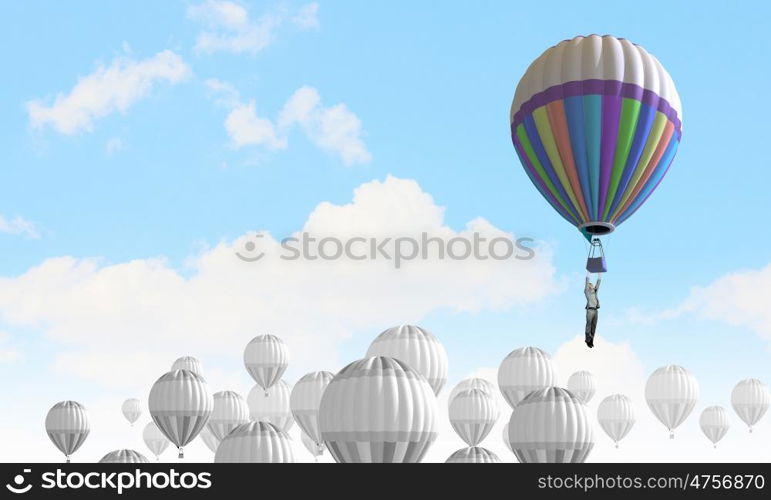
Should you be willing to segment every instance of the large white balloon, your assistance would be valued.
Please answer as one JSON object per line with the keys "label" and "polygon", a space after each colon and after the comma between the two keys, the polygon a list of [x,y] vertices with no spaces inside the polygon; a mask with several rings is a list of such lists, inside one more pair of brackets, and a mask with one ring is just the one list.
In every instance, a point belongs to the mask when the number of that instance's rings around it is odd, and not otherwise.
{"label": "large white balloon", "polygon": [[213,394],[213,411],[207,423],[208,428],[216,439],[220,441],[231,431],[236,427],[249,421],[249,409],[245,400],[238,393],[231,391],[222,391]]}
{"label": "large white balloon", "polygon": [[500,459],[496,454],[491,451],[481,447],[470,447],[458,450],[451,455],[446,461],[445,463],[501,463]]}
{"label": "large white balloon", "polygon": [[201,438],[204,442],[206,446],[210,449],[212,453],[216,453],[216,451],[220,441],[213,434],[209,429],[207,425],[201,430],[200,435]]}
{"label": "large white balloon", "polygon": [[138,420],[142,413],[141,404],[139,399],[135,398],[131,398],[124,401],[121,407],[122,412],[125,418],[129,421],[131,425]]}
{"label": "large white balloon", "polygon": [[110,452],[99,460],[99,463],[106,464],[122,464],[145,463],[149,463],[148,459],[140,453],[136,451],[128,449],[121,449]]}
{"label": "large white balloon", "polygon": [[617,449],[619,441],[627,435],[635,424],[635,415],[631,400],[627,396],[620,394],[614,394],[603,399],[598,408],[598,420],[602,429],[614,442]]}
{"label": "large white balloon", "polygon": [[54,444],[65,456],[68,463],[72,454],[79,449],[90,433],[90,426],[85,407],[74,401],[63,401],[54,405],[49,411],[45,420],[46,433]]}
{"label": "large white balloon", "polygon": [[301,432],[301,442],[317,462],[319,456],[323,455],[325,448],[325,444],[317,442],[310,437],[304,432]]}
{"label": "large white balloon", "polygon": [[714,445],[715,449],[717,444],[726,434],[730,426],[727,412],[723,407],[717,406],[711,406],[704,409],[701,414],[699,422],[701,429],[704,434]]}
{"label": "large white balloon", "polygon": [[258,385],[265,391],[271,387],[280,380],[288,365],[289,358],[288,349],[281,339],[273,335],[266,334],[258,336],[252,339],[247,345],[244,352],[244,363],[248,372]]}
{"label": "large white balloon", "polygon": [[594,446],[594,431],[584,403],[577,397],[564,388],[550,387],[529,393],[514,409],[509,424],[509,441],[515,455],[521,463],[581,463],[585,461]]}
{"label": "large white balloon", "polygon": [[458,394],[473,389],[478,389],[489,394],[494,397],[497,392],[497,388],[493,383],[481,378],[469,378],[461,381],[453,388],[448,398],[448,406]]}
{"label": "large white balloon", "polygon": [[596,380],[593,374],[587,371],[579,371],[574,373],[568,378],[567,389],[582,400],[586,405],[590,402],[596,391]]}
{"label": "large white balloon", "polygon": [[499,408],[493,396],[479,389],[471,389],[457,395],[449,405],[449,418],[452,426],[458,435],[471,447],[477,446],[489,433],[497,420],[499,413]]}
{"label": "large white balloon", "polygon": [[731,399],[732,407],[739,417],[747,424],[751,433],[752,427],[764,416],[768,409],[771,398],[768,388],[763,382],[757,379],[746,379],[739,382],[732,391]]}
{"label": "large white balloon", "polygon": [[290,399],[290,406],[291,412],[298,425],[306,436],[318,445],[323,445],[318,424],[318,417],[321,400],[324,392],[334,376],[331,372],[325,371],[319,371],[306,374],[295,384],[291,392]]}
{"label": "large white balloon", "polygon": [[401,325],[386,330],[376,337],[367,351],[366,357],[383,356],[400,360],[425,377],[435,394],[439,394],[447,379],[448,362],[446,350],[434,335],[421,327],[410,325]]}
{"label": "large white balloon", "polygon": [[248,394],[247,399],[250,417],[254,421],[264,421],[272,424],[287,434],[294,423],[290,406],[291,387],[282,380],[265,391],[259,385],[255,385]]}
{"label": "large white balloon", "polygon": [[183,447],[195,438],[205,426],[213,410],[213,400],[204,378],[194,372],[186,370],[175,370],[162,375],[153,385],[149,395],[149,410],[153,420],[161,431],[179,449],[179,458],[183,458]]}
{"label": "large white balloon", "polygon": [[202,369],[200,361],[196,358],[191,356],[184,356],[179,358],[173,363],[170,371],[181,370],[186,370],[194,372],[198,375],[202,375]]}
{"label": "large white balloon", "polygon": [[558,374],[549,354],[540,349],[533,347],[526,347],[513,350],[502,362],[498,371],[498,384],[501,392],[508,403],[513,409],[530,392],[557,385]]}
{"label": "large white balloon", "polygon": [[335,460],[344,463],[412,463],[420,461],[436,438],[435,410],[436,402],[433,390],[424,377],[401,361],[386,357],[371,357],[353,362],[341,370],[327,387],[322,398],[319,416],[319,425],[322,437]]}
{"label": "large white balloon", "polygon": [[656,370],[649,378],[646,384],[645,393],[647,403],[654,415],[670,432],[670,438],[674,438],[674,431],[691,413],[699,397],[699,386],[695,377],[686,369],[677,365],[667,365]]}
{"label": "large white balloon", "polygon": [[143,431],[143,439],[146,445],[157,459],[158,460],[160,455],[168,448],[170,442],[160,430],[155,423],[151,421],[145,427]]}
{"label": "large white balloon", "polygon": [[232,431],[220,442],[215,455],[214,463],[294,463],[290,440],[286,434],[272,424],[265,422],[248,422],[237,427]]}

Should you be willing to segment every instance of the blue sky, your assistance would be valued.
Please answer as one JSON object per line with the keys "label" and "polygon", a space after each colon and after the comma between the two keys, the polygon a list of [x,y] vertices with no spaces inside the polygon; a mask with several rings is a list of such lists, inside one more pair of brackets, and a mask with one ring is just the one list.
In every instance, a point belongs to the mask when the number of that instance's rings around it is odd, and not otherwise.
{"label": "blue sky", "polygon": [[[258,229],[280,238],[299,229],[319,203],[348,204],[356,187],[388,175],[413,180],[445,210],[445,223],[457,231],[474,218],[482,216],[498,229],[543,240],[553,248],[553,265],[562,288],[529,306],[458,313],[441,306],[418,319],[441,336],[451,356],[451,378],[496,364],[512,348],[533,343],[553,352],[582,331],[584,245],[580,236],[551,209],[526,178],[510,142],[507,117],[516,83],[530,62],[552,44],[578,34],[609,33],[631,39],[656,56],[672,75],[683,103],[683,140],[671,171],[647,204],[609,239],[609,273],[603,285],[599,341],[629,342],[648,370],[675,361],[698,374],[704,397],[723,404],[735,381],[750,376],[771,380],[767,331],[703,314],[685,314],[648,324],[629,320],[630,308],[655,314],[680,306],[695,286],[707,286],[729,273],[763,268],[770,263],[771,232],[767,230],[769,167],[766,147],[771,106],[768,99],[771,6],[758,2],[738,7],[729,2],[647,2],[635,9],[616,2],[442,2],[319,2],[316,26],[292,21],[304,2],[244,2],[253,23],[268,15],[284,19],[265,47],[249,52],[196,50],[196,41],[207,25],[188,13],[197,1],[76,2],[5,2],[1,8],[0,54],[7,72],[0,91],[0,221],[21,217],[33,224],[36,235],[0,232],[0,276],[11,280],[51,257],[100,258],[104,265],[163,256],[183,277],[193,272],[185,265],[190,256]],[[285,149],[251,145],[235,148],[223,123],[232,109],[208,83],[215,79],[237,90],[239,103],[254,103],[257,115],[276,122],[285,103],[301,86],[313,87],[327,109],[340,103],[361,122],[360,136],[372,160],[346,165],[338,153],[320,148],[300,126],[287,128]],[[123,111],[111,112],[74,133],[62,133],[50,125],[34,126],[27,107],[31,100],[50,106],[57,94],[67,95],[81,78],[119,59],[146,60],[165,50],[173,51],[190,71],[179,83],[159,81]],[[0,364],[0,374],[23,377],[46,394],[48,371],[61,347],[46,331],[47,324],[19,325],[0,313],[0,329],[22,353],[21,361]],[[370,332],[357,332],[339,345],[339,358],[351,360],[367,348]],[[87,383],[66,373],[66,384]]]}

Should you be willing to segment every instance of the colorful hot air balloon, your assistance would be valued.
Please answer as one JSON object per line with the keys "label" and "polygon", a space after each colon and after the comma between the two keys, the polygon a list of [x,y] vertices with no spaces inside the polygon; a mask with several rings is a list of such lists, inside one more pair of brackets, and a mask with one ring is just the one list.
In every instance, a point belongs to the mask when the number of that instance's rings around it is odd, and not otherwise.
{"label": "colorful hot air balloon", "polygon": [[732,391],[731,400],[732,406],[739,417],[746,423],[749,428],[749,432],[752,432],[752,426],[756,424],[765,414],[768,409],[771,398],[768,388],[763,382],[757,379],[746,379],[739,382]]}
{"label": "colorful hot air balloon", "polygon": [[593,448],[594,442],[593,426],[582,401],[565,389],[554,386],[532,392],[515,407],[510,420],[509,433],[509,441],[515,455],[520,463],[583,463]]}
{"label": "colorful hot air balloon", "polygon": [[323,371],[308,373],[300,379],[294,386],[291,392],[290,399],[290,406],[291,412],[295,420],[305,435],[319,445],[323,446],[318,423],[318,418],[321,400],[324,392],[334,376],[331,372]]}
{"label": "colorful hot air balloon", "polygon": [[372,357],[353,362],[341,370],[327,387],[322,398],[319,415],[319,425],[322,437],[335,460],[340,463],[414,463],[420,461],[436,438],[435,409],[435,396],[432,389],[423,376],[402,362],[389,357]]}
{"label": "colorful hot air balloon", "polygon": [[500,459],[496,454],[491,451],[481,447],[471,447],[458,450],[451,455],[444,463],[501,463]]}
{"label": "colorful hot air balloon", "polygon": [[511,134],[514,146],[528,176],[542,195],[562,217],[586,233],[598,235],[610,233],[634,213],[647,199],[665,175],[675,155],[681,136],[682,112],[680,100],[672,79],[658,60],[641,47],[627,40],[608,36],[590,35],[563,41],[547,50],[531,64],[517,86],[510,113]]}
{"label": "colorful hot air balloon", "polygon": [[617,449],[619,441],[627,435],[635,424],[635,418],[634,411],[631,400],[627,396],[620,394],[615,394],[607,397],[601,402],[598,408],[598,421],[605,432],[614,442]]}
{"label": "colorful hot air balloon", "polygon": [[99,463],[104,464],[124,464],[145,463],[149,463],[149,460],[140,453],[129,449],[119,449],[121,450],[116,450],[109,453],[99,460]]}
{"label": "colorful hot air balloon", "polygon": [[121,409],[124,416],[130,423],[131,425],[138,420],[142,413],[141,404],[138,398],[130,398],[125,401],[122,405]]}
{"label": "colorful hot air balloon", "polygon": [[473,389],[478,389],[489,394],[494,397],[496,396],[497,390],[496,386],[492,383],[482,378],[468,378],[470,379],[465,379],[458,383],[452,390],[448,398],[448,404],[452,402],[455,397],[460,393]]}
{"label": "colorful hot air balloon", "polygon": [[158,460],[160,455],[168,448],[170,442],[160,430],[155,423],[151,421],[145,427],[143,431],[143,439],[146,445],[157,459]]}
{"label": "colorful hot air balloon", "polygon": [[314,458],[318,462],[318,457],[322,456],[326,448],[325,445],[314,440],[310,437],[304,432],[301,432],[301,441],[304,446]]}
{"label": "colorful hot air balloon", "polygon": [[251,420],[271,423],[284,432],[288,433],[294,423],[290,406],[290,401],[291,387],[281,379],[279,382],[274,384],[265,392],[261,386],[255,385],[249,393],[247,397],[247,401]]}
{"label": "colorful hot air balloon", "polygon": [[202,369],[200,361],[196,358],[191,356],[184,356],[179,358],[173,363],[170,371],[181,370],[186,370],[194,372],[198,375],[202,375]]}
{"label": "colorful hot air balloon", "polygon": [[699,421],[701,429],[704,434],[713,444],[715,448],[717,444],[726,434],[730,427],[727,410],[720,406],[711,406],[704,409],[700,417]]}
{"label": "colorful hot air balloon", "polygon": [[596,380],[593,374],[587,371],[579,371],[574,373],[568,378],[567,389],[582,400],[586,405],[590,402],[596,391]]}
{"label": "colorful hot air balloon", "polygon": [[437,338],[431,333],[420,327],[412,325],[400,325],[386,330],[376,337],[368,349],[366,357],[385,356],[400,360],[425,377],[435,394],[439,394],[447,379],[448,362],[446,351]]}
{"label": "colorful hot air balloon", "polygon": [[231,431],[236,427],[249,421],[249,409],[245,400],[238,393],[231,391],[223,391],[213,394],[213,411],[207,423],[208,429],[219,442]]}
{"label": "colorful hot air balloon", "polygon": [[656,370],[648,379],[645,389],[645,395],[648,406],[659,421],[666,426],[670,433],[670,439],[674,438],[674,429],[680,425],[691,413],[699,397],[699,386],[695,377],[686,369],[677,365],[667,365]]}
{"label": "colorful hot air balloon", "polygon": [[65,401],[55,404],[49,411],[45,420],[46,433],[57,448],[65,455],[67,463],[69,463],[71,455],[81,447],[90,432],[90,426],[85,407],[74,401]]}
{"label": "colorful hot air balloon", "polygon": [[281,339],[273,335],[265,334],[267,335],[260,335],[252,339],[247,345],[244,352],[244,364],[249,374],[264,391],[267,397],[267,390],[280,380],[288,365],[288,361],[289,357],[287,348]]}
{"label": "colorful hot air balloon", "polygon": [[214,463],[290,463],[294,462],[290,440],[286,434],[268,422],[248,422],[237,427],[220,442],[215,455]]}
{"label": "colorful hot air balloon", "polygon": [[498,405],[492,395],[477,389],[471,389],[457,395],[449,405],[449,417],[452,427],[468,446],[477,446],[489,433],[497,420],[499,413]]}
{"label": "colorful hot air balloon", "polygon": [[179,449],[179,458],[183,458],[183,447],[195,438],[205,426],[213,410],[213,401],[204,378],[191,371],[185,370],[176,370],[167,373],[160,377],[151,388],[148,405],[152,419],[163,433]]}
{"label": "colorful hot air balloon", "polygon": [[514,350],[502,361],[498,371],[498,383],[501,393],[512,408],[516,407],[517,403],[532,391],[555,385],[557,381],[557,372],[548,353],[534,347],[527,347]]}

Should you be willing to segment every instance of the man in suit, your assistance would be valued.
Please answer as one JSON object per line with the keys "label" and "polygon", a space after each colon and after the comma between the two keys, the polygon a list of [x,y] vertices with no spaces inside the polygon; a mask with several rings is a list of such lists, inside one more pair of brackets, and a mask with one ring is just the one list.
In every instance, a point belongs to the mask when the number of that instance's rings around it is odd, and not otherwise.
{"label": "man in suit", "polygon": [[586,315],[585,342],[589,348],[593,348],[593,344],[598,318],[598,310],[600,306],[597,294],[601,283],[601,276],[598,276],[595,285],[590,280],[590,275],[588,272],[585,279]]}

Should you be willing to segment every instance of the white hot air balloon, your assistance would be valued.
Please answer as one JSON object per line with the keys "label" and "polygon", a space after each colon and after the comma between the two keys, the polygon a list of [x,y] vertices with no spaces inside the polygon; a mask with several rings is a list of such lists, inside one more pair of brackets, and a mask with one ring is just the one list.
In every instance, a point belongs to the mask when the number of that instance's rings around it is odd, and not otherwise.
{"label": "white hot air balloon", "polygon": [[497,388],[493,383],[481,378],[468,378],[470,379],[465,379],[458,383],[452,390],[448,398],[448,406],[458,394],[473,389],[478,389],[489,394],[494,397],[497,393]]}
{"label": "white hot air balloon", "polygon": [[159,456],[168,448],[170,442],[160,430],[155,423],[151,421],[145,427],[143,431],[143,439],[146,445],[157,459],[155,460],[159,460]]}
{"label": "white hot air balloon", "polygon": [[207,427],[216,439],[220,441],[231,431],[240,425],[249,421],[249,409],[245,400],[238,393],[231,391],[222,391],[213,394],[213,411],[207,423]]}
{"label": "white hot air balloon", "polygon": [[501,463],[500,459],[496,454],[491,451],[481,447],[471,447],[458,450],[451,455],[444,463]]}
{"label": "white hot air balloon", "polygon": [[593,374],[587,371],[579,371],[574,373],[568,378],[567,389],[582,400],[586,405],[590,402],[596,391],[596,380]]}
{"label": "white hot air balloon", "polygon": [[617,449],[619,441],[627,435],[635,424],[635,415],[631,400],[627,396],[620,394],[615,394],[604,398],[598,407],[598,420],[602,429],[614,442]]}
{"label": "white hot air balloon", "polygon": [[423,376],[402,362],[389,357],[372,357],[353,362],[341,370],[327,387],[322,398],[319,416],[319,425],[322,437],[334,459],[340,463],[414,463],[420,461],[437,436],[435,420],[435,394]]}
{"label": "white hot air balloon", "polygon": [[232,431],[220,442],[215,455],[214,463],[290,463],[294,462],[290,440],[288,436],[278,428],[267,422],[248,422],[237,427]]}
{"label": "white hot air balloon", "polygon": [[247,401],[251,420],[271,423],[284,432],[288,433],[294,423],[290,407],[290,402],[291,388],[287,383],[282,380],[268,388],[267,393],[258,385],[254,386],[247,396]]}
{"label": "white hot air balloon", "polygon": [[757,379],[746,379],[739,382],[732,391],[731,400],[732,406],[734,410],[741,419],[748,427],[750,432],[752,432],[752,427],[764,416],[768,409],[771,398],[768,387],[761,381]]}
{"label": "white hot air balloon", "polygon": [[509,441],[515,455],[520,463],[584,463],[594,445],[594,436],[593,427],[583,402],[577,397],[564,388],[550,387],[532,392],[514,408],[509,424]]}
{"label": "white hot air balloon", "polygon": [[149,410],[153,420],[161,431],[179,449],[179,458],[183,458],[183,447],[194,439],[206,425],[213,409],[213,400],[204,378],[194,372],[186,370],[175,370],[162,375],[153,385],[149,395]]}
{"label": "white hot air balloon", "polygon": [[453,428],[463,441],[472,447],[477,446],[487,436],[497,420],[499,413],[499,408],[493,396],[488,393],[478,389],[471,389],[457,395],[449,405],[449,418]]}
{"label": "white hot air balloon", "polygon": [[184,356],[179,358],[173,363],[170,371],[181,370],[186,370],[191,371],[199,375],[203,375],[202,369],[200,361],[196,358],[191,356]]}
{"label": "white hot air balloon", "polygon": [[376,337],[368,349],[366,357],[383,356],[398,359],[425,377],[435,394],[439,394],[447,379],[448,363],[446,350],[434,335],[421,327],[410,325],[401,325],[386,330]]}
{"label": "white hot air balloon", "polygon": [[244,364],[249,374],[254,380],[265,392],[267,397],[267,390],[280,380],[288,365],[289,358],[288,349],[281,339],[273,335],[266,334],[255,337],[247,344],[244,353]]}
{"label": "white hot air balloon", "polygon": [[149,463],[148,459],[140,453],[136,451],[128,449],[121,449],[110,452],[99,460],[99,463],[104,464],[126,464],[145,463]]}
{"label": "white hot air balloon", "polygon": [[317,442],[310,437],[304,432],[301,432],[301,442],[309,452],[314,457],[315,461],[318,461],[318,457],[323,455],[325,448],[325,444]]}
{"label": "white hot air balloon", "polygon": [[512,452],[513,454],[513,450],[509,441],[509,422],[507,421],[504,426],[503,429],[502,436],[504,443],[508,450]]}
{"label": "white hot air balloon", "polygon": [[699,397],[699,386],[695,377],[686,369],[677,365],[667,365],[656,370],[649,378],[646,384],[645,395],[648,406],[659,421],[666,426],[670,433],[670,438],[674,439],[674,431],[689,415],[693,409]]}
{"label": "white hot air balloon", "polygon": [[323,447],[323,441],[321,438],[318,422],[318,417],[321,401],[324,391],[334,376],[331,372],[323,371],[308,373],[300,379],[294,386],[291,392],[290,399],[290,409],[295,421],[307,437]]}
{"label": "white hot air balloon", "polygon": [[701,429],[705,436],[713,443],[713,447],[716,448],[717,444],[726,434],[730,426],[728,418],[728,413],[723,407],[717,406],[711,406],[704,409],[701,414],[699,421]]}
{"label": "white hot air balloon", "polygon": [[512,409],[526,396],[533,391],[556,385],[558,374],[549,354],[540,349],[533,347],[527,347],[514,350],[502,361],[498,371],[498,384],[501,392]]}
{"label": "white hot air balloon", "polygon": [[220,442],[209,429],[207,425],[200,431],[200,436],[206,446],[210,449],[212,453],[216,453],[217,448]]}
{"label": "white hot air balloon", "polygon": [[140,417],[142,413],[142,410],[140,400],[136,398],[131,398],[124,401],[121,407],[122,412],[125,418],[129,421],[132,426]]}
{"label": "white hot air balloon", "polygon": [[72,454],[79,449],[90,433],[90,426],[85,407],[74,401],[63,401],[54,405],[49,411],[45,420],[46,433],[54,444],[65,456],[68,464]]}

